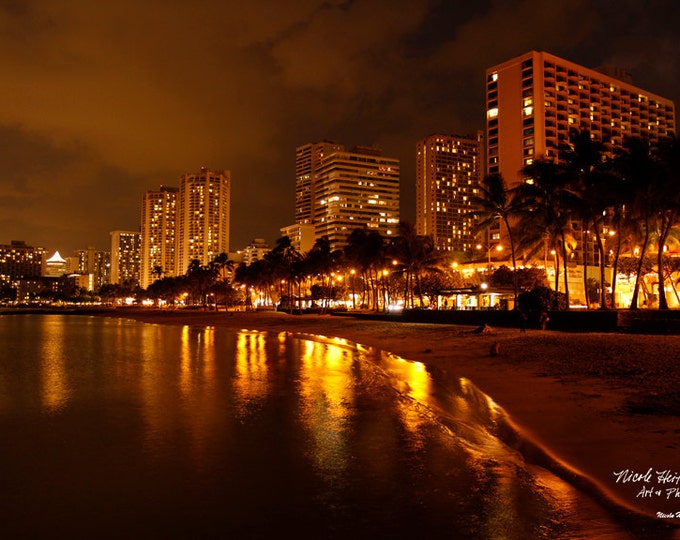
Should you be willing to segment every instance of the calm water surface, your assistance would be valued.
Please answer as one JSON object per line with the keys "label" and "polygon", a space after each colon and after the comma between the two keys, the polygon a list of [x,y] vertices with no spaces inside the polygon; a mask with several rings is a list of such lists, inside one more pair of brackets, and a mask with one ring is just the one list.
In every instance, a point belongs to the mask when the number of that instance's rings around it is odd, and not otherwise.
{"label": "calm water surface", "polygon": [[0,315],[0,491],[0,538],[270,538],[276,536],[303,538],[457,538],[484,539],[627,538],[627,534],[588,498],[541,468],[530,466],[495,435],[501,411],[466,379],[442,381],[427,371],[424,365],[339,340],[243,330],[152,325],[117,319],[52,315]]}

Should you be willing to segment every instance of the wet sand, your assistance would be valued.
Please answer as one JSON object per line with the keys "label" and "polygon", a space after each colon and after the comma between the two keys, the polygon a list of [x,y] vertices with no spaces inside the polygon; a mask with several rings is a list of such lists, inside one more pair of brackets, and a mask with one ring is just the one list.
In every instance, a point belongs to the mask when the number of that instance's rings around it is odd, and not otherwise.
{"label": "wet sand", "polygon": [[[283,331],[338,337],[388,351],[404,358],[423,363],[449,378],[466,377],[487,394],[511,416],[521,430],[556,456],[595,480],[632,508],[668,523],[680,523],[680,336],[609,334],[579,334],[537,330],[495,329],[482,333],[471,327],[360,319],[348,316],[316,315],[293,315],[271,312],[217,312],[120,309],[106,315],[153,323],[229,327],[240,329]],[[500,354],[495,356],[490,353],[494,341],[500,344]],[[656,472],[665,470],[669,472],[662,480]],[[643,494],[643,488],[652,488],[652,493]]]}

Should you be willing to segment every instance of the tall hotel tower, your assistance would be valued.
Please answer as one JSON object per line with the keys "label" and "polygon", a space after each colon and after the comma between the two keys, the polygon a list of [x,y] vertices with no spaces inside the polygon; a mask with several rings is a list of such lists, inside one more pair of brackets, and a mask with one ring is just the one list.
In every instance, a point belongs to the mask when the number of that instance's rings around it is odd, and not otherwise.
{"label": "tall hotel tower", "polygon": [[379,149],[371,147],[356,147],[347,152],[341,145],[333,143],[317,143],[298,147],[296,154],[296,220],[298,224],[309,223],[314,225],[316,239],[327,236],[333,249],[342,249],[353,229],[367,227],[387,237],[396,232],[399,220],[399,159],[384,157]]}
{"label": "tall hotel tower", "polygon": [[296,224],[305,225],[313,223],[313,203],[315,195],[314,190],[316,183],[316,171],[322,158],[332,153],[345,150],[342,145],[328,141],[317,143],[312,143],[301,146],[296,149],[296,163],[295,167],[296,177]]}
{"label": "tall hotel tower", "polygon": [[416,234],[432,236],[438,250],[460,252],[471,251],[475,243],[473,227],[475,223],[472,214],[472,197],[476,195],[483,173],[483,135],[481,131],[472,135],[462,136],[436,134],[419,141],[416,146]]}
{"label": "tall hotel tower", "polygon": [[185,275],[191,261],[195,259],[202,265],[208,265],[219,253],[229,253],[230,200],[231,182],[230,171],[201,168],[200,173],[183,175],[180,179],[178,201],[176,275]]}
{"label": "tall hotel tower", "polygon": [[110,282],[113,284],[131,283],[140,284],[140,252],[141,236],[140,232],[134,231],[111,231]]}
{"label": "tall hotel tower", "polygon": [[607,152],[620,148],[627,137],[642,137],[654,142],[670,134],[675,128],[674,102],[632,85],[632,77],[625,72],[608,67],[589,69],[544,52],[532,51],[487,69],[486,74],[487,161],[489,173],[500,172],[511,187],[521,181],[521,169],[538,158],[556,158],[559,144],[569,141],[569,129],[589,130],[594,138],[602,142]]}
{"label": "tall hotel tower", "polygon": [[159,190],[149,191],[143,195],[141,221],[141,287],[146,288],[158,278],[176,276],[175,270],[177,209],[177,201],[178,187],[161,186]]}

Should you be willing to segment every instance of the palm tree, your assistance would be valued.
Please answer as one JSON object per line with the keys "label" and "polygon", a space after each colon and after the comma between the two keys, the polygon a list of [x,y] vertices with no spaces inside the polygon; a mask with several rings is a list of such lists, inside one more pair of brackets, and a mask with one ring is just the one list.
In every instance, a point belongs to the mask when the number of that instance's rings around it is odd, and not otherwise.
{"label": "palm tree", "polygon": [[213,262],[212,262],[216,276],[220,276],[220,280],[224,288],[224,293],[225,311],[228,311],[228,300],[229,296],[228,292],[231,285],[231,276],[235,266],[235,262],[229,259],[228,253],[223,252],[214,257]]}
{"label": "palm tree", "polygon": [[349,264],[358,267],[362,276],[362,305],[368,305],[366,295],[370,293],[370,303],[375,311],[378,311],[378,281],[377,277],[378,272],[384,265],[386,259],[384,238],[376,231],[365,228],[354,229],[348,237],[346,246],[344,250],[345,261]]}
{"label": "palm tree", "polygon": [[584,290],[587,298],[587,236],[590,230],[594,234],[599,263],[600,283],[600,309],[606,309],[605,267],[606,259],[603,233],[607,217],[611,214],[610,209],[614,206],[613,193],[613,177],[605,168],[604,152],[602,143],[592,138],[588,130],[579,131],[574,129],[570,133],[570,142],[560,147],[560,157],[564,162],[570,189],[574,196],[574,215],[581,220],[584,241],[582,247],[584,276]]}
{"label": "palm tree", "polygon": [[634,288],[631,303],[629,309],[634,310],[638,309],[638,298],[643,264],[650,240],[651,232],[654,225],[654,216],[658,200],[656,175],[657,177],[657,165],[652,157],[648,141],[637,138],[628,138],[624,143],[621,153],[616,160],[616,167],[631,190],[632,194],[631,200],[630,217],[635,222],[635,227],[642,239],[642,245],[640,249]]}
{"label": "palm tree", "polygon": [[153,276],[157,279],[154,280],[158,280],[161,279],[164,273],[162,266],[158,265],[154,265],[151,272],[152,276]]}
{"label": "palm tree", "polygon": [[300,259],[301,255],[292,243],[288,236],[284,236],[277,239],[275,247],[264,257],[269,263],[273,281],[285,280],[287,285],[287,292],[289,309],[292,313],[293,305],[292,299],[293,275],[293,264]]}
{"label": "palm tree", "polygon": [[191,289],[193,302],[195,303],[197,298],[201,304],[206,304],[206,293],[214,281],[215,271],[213,267],[201,265],[199,259],[192,259],[189,264],[186,275],[187,283]]}
{"label": "palm tree", "polygon": [[472,206],[478,209],[472,212],[480,217],[476,227],[477,231],[485,231],[492,227],[500,220],[507,231],[513,267],[513,292],[515,309],[518,309],[518,288],[516,275],[517,271],[515,244],[512,227],[510,223],[511,219],[519,215],[522,208],[522,201],[512,196],[515,190],[507,189],[504,177],[499,173],[492,173],[484,178],[480,187],[479,195],[471,199]]}
{"label": "palm tree", "polygon": [[400,221],[398,227],[398,236],[392,241],[389,251],[396,262],[396,266],[404,275],[405,280],[404,291],[404,304],[410,303],[410,307],[414,308],[414,291],[413,282],[415,282],[420,304],[423,305],[423,299],[421,281],[421,276],[424,271],[435,272],[440,271],[437,265],[441,262],[441,258],[437,251],[433,240],[431,236],[418,235],[413,225],[405,221]]}
{"label": "palm tree", "polygon": [[330,239],[326,236],[322,236],[316,240],[314,245],[308,254],[306,265],[311,274],[318,276],[321,282],[321,289],[323,296],[323,301],[322,306],[324,310],[328,307],[328,302],[332,296],[333,286],[333,275],[339,266],[339,262],[342,252],[337,250],[331,250]]}
{"label": "palm tree", "polygon": [[680,213],[680,192],[677,187],[680,179],[680,148],[676,137],[672,136],[660,143],[659,150],[659,159],[660,173],[657,177],[657,203],[656,207],[657,223],[657,257],[659,304],[659,309],[669,309],[665,292],[663,258],[666,244],[673,227],[678,224]]}
{"label": "palm tree", "polygon": [[548,160],[539,159],[524,168],[523,173],[527,180],[518,186],[516,191],[518,203],[522,208],[522,218],[525,222],[541,224],[544,228],[543,233],[549,230],[549,236],[556,238],[556,247],[561,253],[567,309],[569,305],[568,270],[568,256],[570,248],[569,229],[570,231],[575,198],[573,193],[569,190],[568,177],[563,166]]}

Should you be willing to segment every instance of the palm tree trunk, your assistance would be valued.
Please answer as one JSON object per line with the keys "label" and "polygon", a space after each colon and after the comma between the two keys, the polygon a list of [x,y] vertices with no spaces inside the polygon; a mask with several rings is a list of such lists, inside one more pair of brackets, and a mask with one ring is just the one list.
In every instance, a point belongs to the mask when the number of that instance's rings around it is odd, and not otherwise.
{"label": "palm tree trunk", "polygon": [[660,235],[658,241],[657,258],[658,280],[659,310],[668,310],[668,305],[665,290],[663,267],[663,250],[670,228],[671,219],[668,216],[664,215],[660,228]]}
{"label": "palm tree trunk", "polygon": [[566,309],[569,309],[569,299],[568,276],[568,269],[567,252],[566,241],[564,233],[562,233],[562,246],[563,256],[564,278],[565,289],[566,303]]}
{"label": "palm tree trunk", "polygon": [[638,310],[638,304],[637,300],[640,288],[640,282],[643,263],[644,258],[646,251],[649,239],[649,233],[648,220],[646,220],[645,227],[645,233],[642,248],[640,251],[640,254],[637,268],[636,277],[634,288],[633,295],[629,309],[632,310]]}
{"label": "palm tree trunk", "polygon": [[607,309],[606,302],[605,279],[605,260],[604,247],[599,230],[599,224],[595,224],[595,231],[599,260],[600,282],[600,309]]}
{"label": "palm tree trunk", "polygon": [[508,238],[510,243],[511,254],[513,269],[513,309],[518,309],[518,293],[517,270],[516,259],[514,243],[509,221],[507,217],[504,217],[504,220],[508,234]]}
{"label": "palm tree trunk", "polygon": [[612,307],[616,309],[617,308],[616,295],[616,289],[618,266],[621,248],[621,234],[617,232],[617,241],[615,254],[614,259],[612,266]]}

